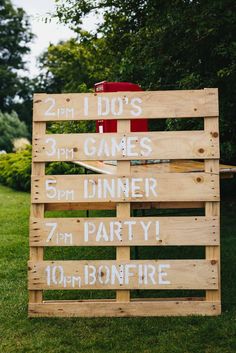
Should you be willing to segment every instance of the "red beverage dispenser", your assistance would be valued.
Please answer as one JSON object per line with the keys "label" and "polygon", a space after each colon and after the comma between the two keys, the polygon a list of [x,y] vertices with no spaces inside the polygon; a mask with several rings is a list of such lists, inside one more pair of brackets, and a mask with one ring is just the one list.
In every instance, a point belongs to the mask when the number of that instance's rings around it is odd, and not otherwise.
{"label": "red beverage dispenser", "polygon": [[[137,91],[143,91],[139,85],[127,82],[111,82],[101,81],[103,82],[95,83],[94,88],[96,93],[109,92],[124,92],[130,91],[128,92]],[[104,133],[109,132],[117,132],[117,120],[99,120],[97,121],[96,122],[96,132]],[[131,132],[144,132],[148,131],[148,123],[147,119],[132,119],[131,122]]]}

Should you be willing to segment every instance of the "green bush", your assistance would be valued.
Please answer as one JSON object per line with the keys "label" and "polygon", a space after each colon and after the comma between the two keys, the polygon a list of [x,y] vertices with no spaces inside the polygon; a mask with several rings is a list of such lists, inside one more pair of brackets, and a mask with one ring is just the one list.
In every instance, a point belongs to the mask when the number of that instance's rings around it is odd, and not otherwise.
{"label": "green bush", "polygon": [[19,120],[17,113],[13,112],[11,114],[7,113],[2,113],[0,110],[0,150],[4,150],[7,152],[11,152],[13,147],[13,141],[15,138],[24,137],[29,137],[29,134],[25,123]]}
{"label": "green bush", "polygon": [[62,122],[52,122],[48,124],[47,129],[48,133],[55,134],[60,134],[79,133],[88,133],[88,132],[92,133],[96,131],[96,126],[94,121],[66,121]]}
{"label": "green bush", "polygon": [[53,163],[49,163],[46,167],[46,174],[49,175],[58,175],[79,174],[83,174],[84,172],[84,168],[77,165],[73,163],[63,162],[51,162]]}
{"label": "green bush", "polygon": [[[0,155],[0,182],[14,189],[24,191],[30,191],[31,171],[31,165],[32,155],[31,151],[32,147],[28,146],[25,150],[13,153],[4,154]],[[60,162],[49,163],[46,167],[46,174],[50,175],[57,174],[61,175],[66,174],[80,174],[84,172],[84,169],[72,163]]]}
{"label": "green bush", "polygon": [[13,189],[25,191],[30,191],[31,162],[31,145],[24,150],[20,152],[4,154],[0,155],[0,181],[1,183],[13,188]]}

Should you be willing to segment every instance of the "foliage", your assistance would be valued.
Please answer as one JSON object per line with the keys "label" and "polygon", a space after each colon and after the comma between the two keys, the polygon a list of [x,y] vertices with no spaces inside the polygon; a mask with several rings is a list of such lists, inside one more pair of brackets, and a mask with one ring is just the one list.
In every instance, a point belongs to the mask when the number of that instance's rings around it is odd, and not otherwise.
{"label": "foliage", "polygon": [[17,190],[28,191],[30,190],[31,166],[31,147],[29,147],[22,151],[15,153],[11,153],[0,155],[0,182],[12,188]]}
{"label": "foliage", "polygon": [[[29,191],[31,182],[31,170],[32,150],[31,146],[27,146],[24,150],[21,150],[15,153],[0,154],[0,183],[8,186],[14,189],[24,191]],[[55,162],[49,163],[46,167],[46,174],[50,175],[57,174],[61,175],[66,174],[80,174],[84,172],[84,169],[76,164],[63,162]]]}
{"label": "foliage", "polygon": [[2,113],[0,110],[0,150],[4,150],[8,152],[12,151],[13,145],[13,141],[15,138],[22,137],[28,137],[28,131],[25,123],[19,120],[18,116],[15,112],[9,113]]}
{"label": "foliage", "polygon": [[43,72],[46,68],[46,73],[41,75],[41,80],[44,84],[45,91],[57,93],[64,92],[86,92],[91,91],[95,82],[103,81],[104,75],[108,76],[113,69],[112,63],[107,60],[107,55],[103,55],[104,51],[106,47],[103,39],[92,35],[87,32],[81,31],[77,39],[72,39],[65,42],[61,42],[57,45],[50,45],[45,53],[41,56],[40,63]]}
{"label": "foliage", "polygon": [[17,138],[13,140],[13,151],[16,152],[21,151],[26,149],[30,144],[29,140],[26,138]]}
{"label": "foliage", "polygon": [[83,174],[85,169],[73,163],[63,162],[51,162],[46,168],[46,174],[49,175],[60,175],[79,174]]}
{"label": "foliage", "polygon": [[30,97],[29,88],[31,84],[29,79],[18,72],[25,68],[24,55],[30,52],[30,50],[28,45],[32,39],[33,35],[30,30],[30,25],[29,20],[22,8],[14,8],[10,0],[0,0],[0,75],[1,79],[0,92],[0,110],[9,112],[13,109],[23,113],[21,117],[25,120],[30,119],[27,115],[27,110],[23,106],[21,100],[29,100]]}
{"label": "foliage", "polygon": [[52,134],[61,134],[78,133],[95,132],[95,123],[92,121],[71,121],[67,122],[51,122],[48,126],[47,131]]}
{"label": "foliage", "polygon": [[[219,87],[221,128],[222,158],[225,162],[236,162],[236,123],[235,116],[236,104],[235,100],[236,92],[236,45],[235,41],[236,29],[236,3],[231,0],[173,0],[169,1],[155,0],[132,0],[128,1],[114,0],[81,1],[71,0],[57,0],[57,11],[55,15],[60,21],[69,24],[78,34],[78,40],[51,47],[42,64],[48,71],[48,75],[59,91],[80,90],[81,85],[89,89],[95,81],[106,80],[130,81],[140,84],[144,90],[187,89],[195,89],[207,87]],[[81,25],[83,18],[92,13],[98,13],[103,15],[103,19],[94,34],[85,35],[81,31]],[[183,119],[180,124],[170,123],[167,128],[179,127],[186,127]]]}

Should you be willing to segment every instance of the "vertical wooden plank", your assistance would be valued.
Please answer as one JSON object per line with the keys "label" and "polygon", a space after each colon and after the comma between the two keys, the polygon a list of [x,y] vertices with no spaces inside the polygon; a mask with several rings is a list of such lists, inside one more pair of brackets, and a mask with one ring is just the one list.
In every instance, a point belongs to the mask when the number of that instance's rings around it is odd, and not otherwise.
{"label": "vertical wooden plank", "polygon": [[[34,160],[34,153],[32,153],[32,175],[35,176],[44,176],[45,174],[45,163],[35,163]],[[31,217],[42,218],[44,217],[44,204],[31,204]],[[38,261],[43,260],[43,247],[30,247],[30,260]],[[43,298],[43,291],[39,290],[35,291],[29,291],[29,303],[41,303]],[[35,135],[45,134],[46,130],[46,123],[42,122],[33,122],[33,139]]]}
{"label": "vertical wooden plank", "polygon": [[[213,260],[218,262],[219,266],[219,277],[218,290],[206,290],[206,301],[221,301],[220,278],[220,246],[207,246],[205,254],[207,259]],[[206,131],[209,131],[213,138],[219,138],[219,117],[213,118],[204,118],[204,127]],[[205,216],[220,216],[220,202],[205,202]],[[219,160],[205,160],[205,172],[210,172],[219,175]]]}
{"label": "vertical wooden plank", "polygon": [[[130,217],[130,203],[117,203],[116,211],[117,215],[117,217]],[[116,250],[116,259],[119,260],[130,260],[130,247],[117,247]],[[129,175],[130,173],[130,161],[117,161],[117,171],[119,175]],[[130,300],[130,291],[126,290],[118,291],[120,290],[116,291],[116,298],[118,302],[129,302]],[[117,123],[117,132],[129,132],[130,130],[130,120],[118,120]]]}

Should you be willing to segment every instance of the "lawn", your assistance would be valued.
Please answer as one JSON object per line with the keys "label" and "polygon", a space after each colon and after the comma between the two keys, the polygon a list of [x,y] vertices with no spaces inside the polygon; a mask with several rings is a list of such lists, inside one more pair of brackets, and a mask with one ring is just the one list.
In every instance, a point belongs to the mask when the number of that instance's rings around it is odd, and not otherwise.
{"label": "lawn", "polygon": [[[222,315],[217,317],[151,318],[102,318],[92,319],[71,318],[67,319],[53,318],[27,319],[27,276],[28,242],[29,194],[12,190],[6,187],[0,186],[0,235],[1,239],[0,254],[0,352],[35,353],[72,353],[76,352],[91,353],[105,353],[109,352],[136,353],[228,353],[236,352],[236,236],[235,203],[222,202],[222,228],[221,232],[222,240],[222,291],[223,311]],[[45,258],[61,258],[69,255],[75,257],[74,249],[65,250],[61,252],[56,249],[49,249]],[[107,258],[112,258],[113,252],[111,248],[106,254]],[[79,253],[79,257],[83,258],[83,253]]]}

